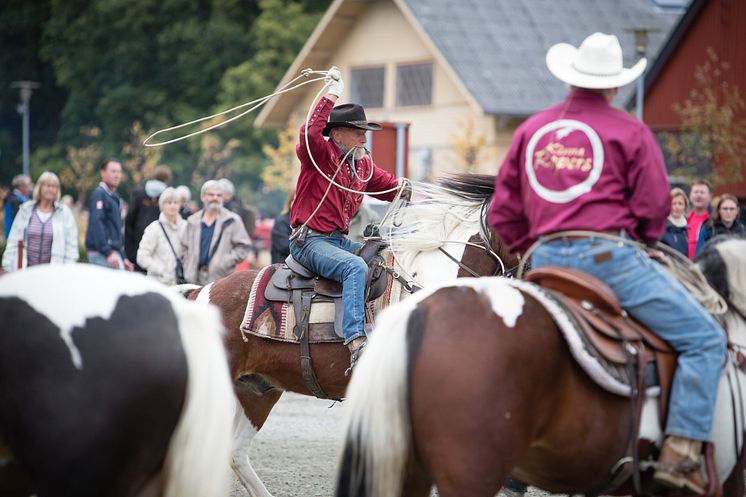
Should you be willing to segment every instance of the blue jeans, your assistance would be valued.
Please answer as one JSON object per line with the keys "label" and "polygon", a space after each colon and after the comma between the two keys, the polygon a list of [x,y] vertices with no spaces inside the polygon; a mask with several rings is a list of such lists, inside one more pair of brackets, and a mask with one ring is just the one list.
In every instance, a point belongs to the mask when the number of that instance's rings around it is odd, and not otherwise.
{"label": "blue jeans", "polygon": [[641,251],[633,246],[599,238],[559,240],[546,243],[537,248],[532,257],[532,267],[551,265],[574,268],[590,274],[605,282],[616,294],[621,304],[630,314],[665,340],[679,353],[677,369],[673,380],[666,434],[704,441],[709,439],[720,373],[725,359],[726,343],[724,332],[717,323],[698,303],[671,274]]}
{"label": "blue jeans", "polygon": [[[98,252],[89,251],[87,252],[88,262],[91,264],[102,266],[108,268],[113,268],[109,264],[107,257],[102,254]],[[120,256],[120,265],[119,269],[124,269],[123,263]]]}
{"label": "blue jeans", "polygon": [[352,241],[340,234],[324,235],[317,235],[309,234],[303,246],[299,247],[291,240],[290,247],[290,252],[293,258],[312,271],[328,279],[341,282],[343,287],[342,298],[344,312],[343,325],[344,343],[347,344],[356,338],[365,336],[364,325],[364,296],[368,273],[368,268],[363,259],[354,254],[363,244]]}

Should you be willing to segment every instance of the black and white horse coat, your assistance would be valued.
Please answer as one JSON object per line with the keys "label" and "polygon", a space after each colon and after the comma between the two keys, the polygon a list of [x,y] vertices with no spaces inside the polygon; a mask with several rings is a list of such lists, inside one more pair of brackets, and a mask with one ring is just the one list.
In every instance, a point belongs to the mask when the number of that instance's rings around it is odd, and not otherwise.
{"label": "black and white horse coat", "polygon": [[184,300],[177,293],[142,276],[83,264],[36,267],[0,278],[0,495],[76,496],[225,496],[230,454],[234,400],[222,340],[222,325],[216,308]]}

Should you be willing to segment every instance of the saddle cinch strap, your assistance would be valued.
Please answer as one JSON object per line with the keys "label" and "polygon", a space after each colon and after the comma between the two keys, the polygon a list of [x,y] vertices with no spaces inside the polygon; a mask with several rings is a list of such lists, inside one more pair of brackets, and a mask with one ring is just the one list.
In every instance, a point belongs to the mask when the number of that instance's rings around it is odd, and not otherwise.
{"label": "saddle cinch strap", "polygon": [[[604,359],[614,364],[632,366],[631,362],[639,360],[638,375],[644,375],[656,369],[660,390],[660,422],[665,423],[671,386],[676,365],[677,354],[667,343],[650,330],[635,320],[622,309],[616,296],[606,284],[592,276],[574,269],[549,266],[531,270],[525,278],[551,291],[553,295],[565,309],[588,341]],[[638,378],[637,383],[644,384],[644,378]],[[633,354],[628,347],[635,349]]]}

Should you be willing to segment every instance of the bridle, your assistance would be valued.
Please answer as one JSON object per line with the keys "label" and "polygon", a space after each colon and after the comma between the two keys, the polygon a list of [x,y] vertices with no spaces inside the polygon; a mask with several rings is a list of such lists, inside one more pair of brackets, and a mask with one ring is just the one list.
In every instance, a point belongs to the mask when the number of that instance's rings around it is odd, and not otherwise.
{"label": "bridle", "polygon": [[[490,203],[485,199],[480,210],[480,230],[479,235],[481,244],[476,244],[468,243],[469,246],[473,246],[484,250],[487,255],[494,260],[496,264],[496,268],[494,273],[488,276],[497,276],[512,277],[515,273],[519,266],[517,265],[506,270],[505,265],[501,257],[491,248],[494,240],[494,234],[487,224],[487,210]],[[449,253],[441,246],[438,250],[459,266],[463,270],[473,277],[477,277],[486,276],[479,274]]]}

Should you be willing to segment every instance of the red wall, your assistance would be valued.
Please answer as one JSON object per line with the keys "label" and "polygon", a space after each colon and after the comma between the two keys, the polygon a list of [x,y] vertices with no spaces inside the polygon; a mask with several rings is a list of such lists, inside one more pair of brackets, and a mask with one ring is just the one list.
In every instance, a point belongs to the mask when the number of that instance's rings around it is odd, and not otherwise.
{"label": "red wall", "polygon": [[[390,122],[379,122],[384,129],[372,133],[372,140],[371,149],[373,160],[378,166],[396,176],[396,166],[397,134],[396,123]],[[404,159],[404,176],[408,178],[408,149],[408,128],[408,124],[405,130]]]}
{"label": "red wall", "polygon": [[[712,47],[722,60],[730,64],[730,69],[726,74],[726,81],[739,87],[743,95],[746,96],[746,0],[709,0],[678,44],[652,86],[645,95],[644,116],[646,122],[654,129],[675,127],[679,121],[672,107],[674,103],[684,101],[695,86],[694,75],[694,68],[708,60],[707,48]],[[740,118],[746,117],[746,112],[741,112]]]}
{"label": "red wall", "polygon": [[[672,107],[676,103],[683,103],[695,85],[694,72],[695,66],[700,65],[709,60],[706,49],[711,46],[722,60],[730,64],[730,69],[725,75],[725,81],[740,88],[741,96],[746,99],[746,0],[709,0],[692,23],[659,73],[656,79],[645,95],[644,112],[644,120],[654,130],[676,129],[680,122]],[[718,192],[730,192],[746,199],[746,179],[743,182],[718,189]],[[742,109],[736,117],[737,121],[746,118],[746,110]],[[746,178],[746,156],[742,175]]]}

